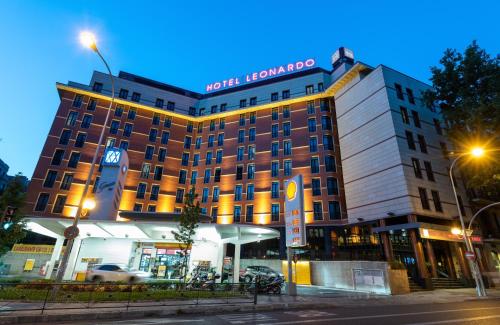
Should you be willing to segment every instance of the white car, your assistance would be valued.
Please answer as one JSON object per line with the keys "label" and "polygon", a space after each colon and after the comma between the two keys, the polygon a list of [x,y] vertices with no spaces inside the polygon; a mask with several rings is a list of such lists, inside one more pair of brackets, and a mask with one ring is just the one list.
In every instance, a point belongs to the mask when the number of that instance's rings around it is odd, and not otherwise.
{"label": "white car", "polygon": [[95,265],[93,269],[87,272],[86,279],[87,281],[98,282],[123,282],[134,283],[143,281],[147,278],[151,277],[151,273],[142,271],[134,270],[129,269],[126,265],[122,264],[106,263],[108,264],[99,264]]}

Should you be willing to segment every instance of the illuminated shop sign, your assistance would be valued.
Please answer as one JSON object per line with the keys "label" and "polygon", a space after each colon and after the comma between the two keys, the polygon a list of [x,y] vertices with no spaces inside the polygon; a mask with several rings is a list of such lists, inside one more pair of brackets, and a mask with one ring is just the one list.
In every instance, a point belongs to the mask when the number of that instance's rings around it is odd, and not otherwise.
{"label": "illuminated shop sign", "polygon": [[305,226],[304,204],[303,189],[303,182],[302,175],[298,175],[286,181],[285,182],[285,214],[286,236],[286,247],[298,247],[306,245]]}
{"label": "illuminated shop sign", "polygon": [[235,77],[211,83],[206,85],[206,92],[216,91],[249,83],[258,81],[266,79],[273,77],[309,69],[314,67],[316,63],[315,59],[310,58],[305,60],[278,66],[251,73],[240,77]]}

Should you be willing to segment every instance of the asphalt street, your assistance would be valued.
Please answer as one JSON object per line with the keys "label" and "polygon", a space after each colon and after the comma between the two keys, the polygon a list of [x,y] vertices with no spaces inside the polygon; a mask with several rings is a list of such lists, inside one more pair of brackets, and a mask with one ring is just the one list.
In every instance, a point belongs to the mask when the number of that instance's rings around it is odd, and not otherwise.
{"label": "asphalt street", "polygon": [[338,307],[327,309],[301,309],[266,312],[255,312],[225,313],[214,315],[197,315],[171,316],[163,318],[150,318],[114,321],[99,321],[50,323],[56,325],[77,325],[81,324],[98,325],[109,325],[113,324],[122,325],[201,324],[212,324],[216,325],[239,324],[279,325],[306,324],[382,324],[386,325],[397,324],[427,325],[438,324],[500,324],[500,300],[485,300],[454,303],[411,305],[394,305],[351,307]]}

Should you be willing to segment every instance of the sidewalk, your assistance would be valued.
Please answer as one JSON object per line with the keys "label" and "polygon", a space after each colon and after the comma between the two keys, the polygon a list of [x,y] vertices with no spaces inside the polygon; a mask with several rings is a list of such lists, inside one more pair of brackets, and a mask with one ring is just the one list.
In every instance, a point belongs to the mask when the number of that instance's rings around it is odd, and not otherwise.
{"label": "sidewalk", "polygon": [[[169,306],[154,305],[155,303],[145,303],[137,304],[127,310],[123,304],[110,304],[105,308],[53,310],[46,310],[43,315],[38,311],[10,312],[4,309],[0,314],[0,324],[11,324],[87,320],[114,320],[118,320],[151,317],[158,317],[182,314],[212,314],[228,312],[249,311],[265,311],[286,309],[352,307],[380,305],[400,305],[429,304],[477,300],[475,289],[442,289],[440,290],[416,292],[405,295],[391,296],[367,294],[356,292],[346,292],[334,297],[327,297],[308,295],[292,297],[285,295],[278,296],[266,295],[259,296],[257,305],[243,301],[231,301],[227,303],[220,300],[213,299],[205,301],[203,305],[186,305],[185,301],[175,305],[175,301],[169,301]],[[488,292],[488,297],[483,299],[500,299],[500,290],[491,288]]]}

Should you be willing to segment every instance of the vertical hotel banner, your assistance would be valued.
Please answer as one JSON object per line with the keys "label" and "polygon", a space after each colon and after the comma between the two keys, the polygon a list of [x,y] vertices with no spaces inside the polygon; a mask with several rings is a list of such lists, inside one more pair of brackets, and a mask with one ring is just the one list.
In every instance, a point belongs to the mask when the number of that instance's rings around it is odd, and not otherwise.
{"label": "vertical hotel banner", "polygon": [[306,245],[305,222],[304,203],[304,192],[302,175],[298,175],[285,181],[285,212],[286,234],[286,247],[298,247]]}

